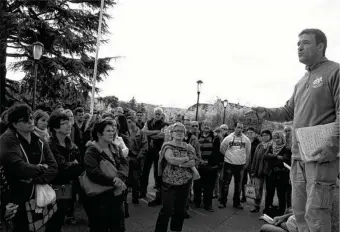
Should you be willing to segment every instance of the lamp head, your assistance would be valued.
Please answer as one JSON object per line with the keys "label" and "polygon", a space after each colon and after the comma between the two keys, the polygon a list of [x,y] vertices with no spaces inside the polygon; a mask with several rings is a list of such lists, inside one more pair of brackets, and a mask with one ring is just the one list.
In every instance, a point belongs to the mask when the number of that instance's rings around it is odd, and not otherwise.
{"label": "lamp head", "polygon": [[199,93],[201,89],[201,86],[203,82],[200,80],[198,80],[197,83],[197,92]]}
{"label": "lamp head", "polygon": [[36,42],[32,44],[33,48],[33,56],[35,60],[40,60],[41,57],[43,52],[44,45],[40,42]]}
{"label": "lamp head", "polygon": [[228,104],[228,100],[224,100],[223,102],[223,106],[226,108],[227,107],[229,103]]}

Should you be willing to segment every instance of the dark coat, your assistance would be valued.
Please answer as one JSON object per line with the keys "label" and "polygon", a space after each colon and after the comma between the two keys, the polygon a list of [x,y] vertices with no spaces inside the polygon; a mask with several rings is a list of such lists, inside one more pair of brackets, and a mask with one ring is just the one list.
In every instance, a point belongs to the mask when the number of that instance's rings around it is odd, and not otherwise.
{"label": "dark coat", "polygon": [[[94,182],[101,185],[106,186],[114,186],[113,178],[107,177],[101,170],[99,166],[100,161],[105,157],[106,159],[111,160],[105,152],[100,153],[94,145],[90,145],[87,149],[85,154],[84,161],[84,165],[88,178]],[[126,182],[128,175],[128,163],[122,154],[122,149],[112,144],[111,145],[111,151],[113,155],[118,172],[118,176],[122,181]]]}
{"label": "dark coat", "polygon": [[31,133],[31,144],[33,143],[39,147],[39,155],[42,155],[41,163],[49,165],[47,169],[41,166],[38,166],[34,159],[30,157],[29,151],[25,151],[31,163],[28,163],[20,146],[21,142],[15,130],[9,129],[0,137],[0,148],[1,146],[0,154],[1,162],[4,168],[6,177],[11,191],[11,202],[19,205],[22,205],[29,200],[31,195],[34,184],[46,184],[50,183],[57,173],[58,167],[55,159],[50,149],[48,144],[33,133]]}

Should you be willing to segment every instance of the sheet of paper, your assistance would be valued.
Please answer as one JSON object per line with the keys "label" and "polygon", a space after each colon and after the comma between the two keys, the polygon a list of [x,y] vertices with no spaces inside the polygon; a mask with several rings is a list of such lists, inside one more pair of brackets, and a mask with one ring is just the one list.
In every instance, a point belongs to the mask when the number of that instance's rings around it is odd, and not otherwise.
{"label": "sheet of paper", "polygon": [[330,137],[332,134],[334,126],[334,123],[329,123],[331,124],[319,125],[317,126],[300,128],[296,129],[296,133],[297,139],[299,143],[300,150],[303,155],[304,156],[302,158],[306,161],[312,161],[317,160],[318,157],[313,157],[310,155],[320,147],[323,146]]}

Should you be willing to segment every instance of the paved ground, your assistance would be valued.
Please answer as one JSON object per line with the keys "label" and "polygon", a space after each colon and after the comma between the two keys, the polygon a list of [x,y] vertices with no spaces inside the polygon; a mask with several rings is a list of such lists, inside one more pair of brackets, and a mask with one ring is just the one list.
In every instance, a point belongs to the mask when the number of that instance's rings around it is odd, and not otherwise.
{"label": "paved ground", "polygon": [[[184,225],[183,232],[219,232],[226,231],[231,232],[258,231],[263,222],[258,219],[261,214],[259,213],[251,213],[249,212],[252,206],[250,200],[248,200],[249,203],[244,204],[245,208],[244,210],[239,210],[232,208],[232,200],[233,186],[230,186],[229,200],[226,209],[218,209],[218,203],[215,199],[213,205],[214,203],[215,212],[211,213],[201,209],[190,209],[191,218],[185,220]],[[155,224],[160,208],[160,206],[156,207],[148,207],[146,200],[141,200],[139,205],[133,205],[129,195],[129,206],[130,218],[126,219],[126,232],[153,232]],[[76,217],[79,222],[78,226],[67,226],[64,228],[64,232],[88,232],[86,216],[81,208],[77,208]],[[155,194],[155,190],[152,188],[153,184],[153,178],[150,174],[150,184],[149,188],[148,199],[154,198]]]}

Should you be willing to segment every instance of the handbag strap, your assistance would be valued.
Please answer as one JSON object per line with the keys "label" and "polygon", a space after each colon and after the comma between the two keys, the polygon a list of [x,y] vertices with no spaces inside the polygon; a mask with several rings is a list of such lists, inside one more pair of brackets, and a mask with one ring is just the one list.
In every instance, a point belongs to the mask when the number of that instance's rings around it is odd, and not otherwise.
{"label": "handbag strap", "polygon": [[[28,157],[21,143],[20,142],[20,147],[27,161],[27,163],[31,164],[30,163]],[[31,190],[30,200],[33,196],[34,192],[34,186],[35,186],[33,183],[32,192]]]}

